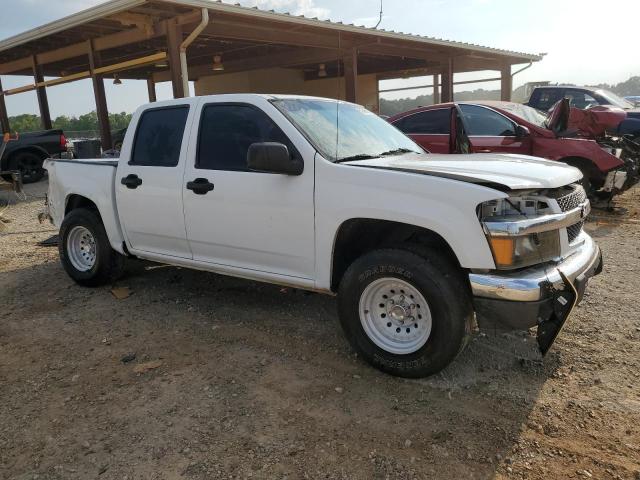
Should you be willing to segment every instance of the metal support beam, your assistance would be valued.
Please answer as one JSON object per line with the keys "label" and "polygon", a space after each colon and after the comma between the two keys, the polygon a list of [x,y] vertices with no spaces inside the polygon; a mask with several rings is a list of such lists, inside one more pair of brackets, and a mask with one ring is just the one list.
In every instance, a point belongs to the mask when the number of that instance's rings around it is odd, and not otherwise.
{"label": "metal support beam", "polygon": [[167,44],[169,60],[169,65],[171,73],[171,78],[174,98],[184,98],[188,92],[185,92],[183,79],[182,78],[182,69],[180,57],[180,46],[183,40],[182,37],[182,29],[180,25],[173,20],[167,21]]}
{"label": "metal support beam", "polygon": [[433,104],[439,104],[441,100],[440,99],[440,81],[439,76],[440,75],[437,74],[433,75]]}
{"label": "metal support beam", "polygon": [[453,100],[453,78],[454,74],[453,63],[453,58],[449,58],[442,73],[441,72],[442,84],[441,100],[443,103],[452,102]]}
{"label": "metal support beam", "polygon": [[112,148],[112,140],[105,92],[103,75],[95,72],[100,65],[100,53],[94,51],[92,39],[87,41],[90,72],[93,84],[99,128],[101,137],[101,141],[103,150],[108,150]]}
{"label": "metal support beam", "polygon": [[512,96],[513,84],[513,79],[510,65],[505,65],[501,70],[501,101],[511,101]]}
{"label": "metal support beam", "polygon": [[[39,85],[36,89],[37,98],[39,107],[42,128],[46,130],[52,129],[52,124],[46,88]],[[44,78],[41,66],[37,62],[35,54],[32,58],[32,66],[34,78],[36,84],[44,82]]]}
{"label": "metal support beam", "polygon": [[[0,126],[3,134],[10,132],[10,125],[5,100],[5,96],[0,94]],[[4,91],[3,90],[2,85],[0,78],[0,92]]]}
{"label": "metal support beam", "polygon": [[149,102],[154,104],[157,100],[156,93],[155,81],[151,77],[147,79],[147,83]]}
{"label": "metal support beam", "polygon": [[345,84],[345,98],[347,102],[356,103],[357,99],[358,64],[358,53],[356,49],[352,49],[343,59]]}

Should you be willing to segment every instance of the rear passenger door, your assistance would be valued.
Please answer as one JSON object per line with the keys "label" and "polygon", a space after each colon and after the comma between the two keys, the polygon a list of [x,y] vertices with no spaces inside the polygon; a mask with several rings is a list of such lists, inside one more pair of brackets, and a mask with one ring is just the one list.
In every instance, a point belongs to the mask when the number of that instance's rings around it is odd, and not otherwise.
{"label": "rear passenger door", "polygon": [[[222,271],[246,270],[248,276],[255,276],[250,272],[262,272],[280,276],[313,279],[315,270],[314,199],[314,150],[295,128],[266,100],[246,103],[213,101],[204,98],[196,145],[192,144],[183,187],[187,235],[195,260],[219,266]],[[263,142],[276,142],[286,144],[292,156],[297,156],[304,161],[304,170],[300,177],[251,171],[247,168],[247,154],[250,144]],[[210,184],[209,191],[193,191],[189,182]]]}
{"label": "rear passenger door", "polygon": [[185,160],[194,101],[186,98],[183,104],[156,107],[143,110],[137,122],[131,122],[136,128],[132,142],[125,142],[115,179],[115,187],[118,213],[130,251],[169,257],[192,258],[186,237],[182,197]]}
{"label": "rear passenger door", "polygon": [[394,126],[404,133],[417,143],[427,151],[433,153],[451,153],[450,141],[451,123],[451,108],[445,107],[410,114],[394,122]]}

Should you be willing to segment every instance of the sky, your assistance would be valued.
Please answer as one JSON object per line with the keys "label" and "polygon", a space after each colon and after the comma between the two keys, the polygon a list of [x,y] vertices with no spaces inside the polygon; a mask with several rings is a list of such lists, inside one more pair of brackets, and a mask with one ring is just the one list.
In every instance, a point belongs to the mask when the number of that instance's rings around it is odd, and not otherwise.
{"label": "sky", "polygon": [[[529,81],[547,80],[580,84],[617,83],[640,73],[640,56],[636,53],[637,34],[632,26],[640,19],[640,0],[609,0],[605,3],[600,0],[384,0],[384,14],[380,28],[530,53],[547,53],[545,59],[515,77],[514,87]],[[245,5],[373,27],[378,21],[380,0],[232,0]],[[6,38],[104,2],[100,0],[21,0],[11,4],[10,21],[0,22],[0,39]],[[86,80],[47,89],[52,116],[82,114],[94,109],[93,95],[90,81]],[[145,82],[126,81],[118,87],[106,81],[107,98],[110,111],[134,111],[147,97]],[[34,92],[7,97],[8,114],[37,113],[37,100]],[[384,82],[383,88],[429,84],[431,79],[418,79]],[[32,78],[2,76],[4,89],[31,83]],[[456,76],[456,80],[470,80],[495,77],[495,72],[481,72]],[[389,98],[409,97],[431,92],[423,90],[412,91],[385,95]],[[171,90],[169,84],[159,84],[158,99],[170,98]],[[465,90],[479,87],[490,89],[500,88],[497,82],[458,87]]]}

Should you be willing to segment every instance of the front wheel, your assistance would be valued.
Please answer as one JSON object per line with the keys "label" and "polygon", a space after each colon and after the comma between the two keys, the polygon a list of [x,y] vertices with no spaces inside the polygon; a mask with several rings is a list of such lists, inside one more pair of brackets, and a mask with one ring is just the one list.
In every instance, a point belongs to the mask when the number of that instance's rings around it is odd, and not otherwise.
{"label": "front wheel", "polygon": [[339,311],[341,323],[347,337],[354,349],[368,362],[380,370],[397,376],[415,378],[424,377],[439,372],[455,359],[465,346],[470,335],[473,313],[469,290],[458,268],[440,252],[427,250],[419,254],[406,250],[391,249],[374,251],[363,256],[351,265],[342,279],[339,290]]}
{"label": "front wheel", "polygon": [[62,265],[70,277],[77,283],[84,286],[93,287],[108,283],[117,280],[122,274],[124,266],[124,257],[112,249],[100,217],[94,210],[84,209],[76,209],[67,214],[61,226],[59,236],[59,253]]}

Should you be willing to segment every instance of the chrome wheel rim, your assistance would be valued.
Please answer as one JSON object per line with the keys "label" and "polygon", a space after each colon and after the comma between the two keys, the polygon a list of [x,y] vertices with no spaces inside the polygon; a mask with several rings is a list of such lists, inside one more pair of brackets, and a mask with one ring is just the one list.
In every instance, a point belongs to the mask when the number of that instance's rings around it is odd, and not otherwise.
{"label": "chrome wheel rim", "polygon": [[359,304],[359,314],[362,326],[369,339],[376,345],[387,352],[402,355],[414,353],[424,346],[429,338],[432,327],[432,319],[429,306],[424,296],[414,286],[407,282],[396,278],[386,277],[375,280],[366,287],[362,293]]}
{"label": "chrome wheel rim", "polygon": [[88,271],[95,265],[96,259],[96,244],[94,236],[87,228],[80,226],[74,226],[67,236],[66,247],[69,260],[75,269],[82,272]]}

